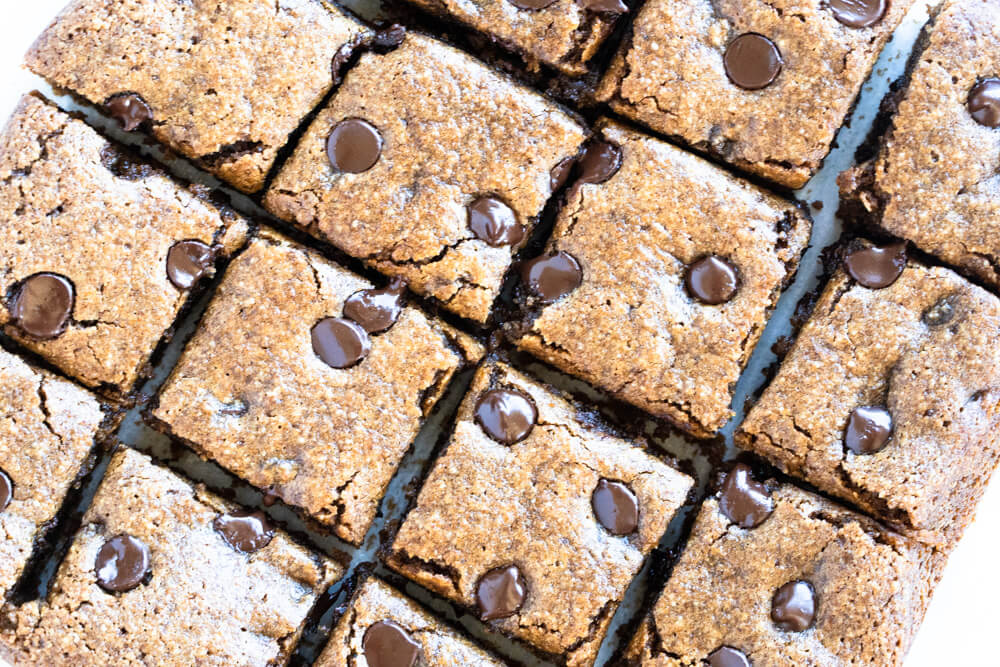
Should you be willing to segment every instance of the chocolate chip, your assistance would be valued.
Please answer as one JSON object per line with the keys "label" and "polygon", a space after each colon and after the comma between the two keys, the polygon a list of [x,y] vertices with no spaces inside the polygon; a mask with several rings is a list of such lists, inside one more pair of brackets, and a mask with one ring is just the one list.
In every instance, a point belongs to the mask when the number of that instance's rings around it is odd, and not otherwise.
{"label": "chocolate chip", "polygon": [[212,267],[215,257],[215,250],[210,246],[197,240],[188,240],[175,243],[168,252],[167,261],[167,275],[172,284],[179,289],[187,290],[194,286]]}
{"label": "chocolate chip", "polygon": [[702,258],[691,264],[685,272],[685,284],[688,292],[691,296],[708,305],[717,305],[730,301],[735,295],[738,288],[738,275],[736,267],[728,261],[717,256],[711,255]]}
{"label": "chocolate chip", "polygon": [[869,27],[881,21],[887,10],[887,0],[828,0],[828,7],[838,22],[852,28],[864,28]]}
{"label": "chocolate chip", "polygon": [[51,273],[39,273],[30,277],[23,282],[17,292],[10,309],[13,320],[22,331],[38,339],[54,339],[64,332],[73,310],[75,301],[74,287],[66,277]]}
{"label": "chocolate chip", "polygon": [[848,421],[844,437],[844,444],[848,449],[856,454],[873,454],[883,449],[891,436],[893,428],[893,423],[891,415],[885,408],[876,406],[862,406],[853,410]]}
{"label": "chocolate chip", "polygon": [[522,280],[533,293],[541,300],[546,303],[551,303],[575,290],[582,282],[583,277],[580,265],[572,255],[561,251],[555,253],[542,255],[524,264],[521,269]]}
{"label": "chocolate chip", "polygon": [[378,31],[373,38],[373,46],[379,49],[384,50],[394,48],[400,45],[406,37],[407,31],[404,25],[394,23]]}
{"label": "chocolate chip", "polygon": [[928,308],[922,315],[922,320],[929,326],[942,326],[952,321],[956,313],[955,302],[955,296],[949,296],[943,298]]}
{"label": "chocolate chip", "polygon": [[580,175],[579,182],[584,183],[599,184],[605,182],[617,173],[621,166],[623,157],[621,147],[606,141],[594,141],[587,148],[579,161]]}
{"label": "chocolate chip", "polygon": [[346,119],[336,124],[328,137],[327,148],[328,158],[332,166],[339,171],[349,173],[362,173],[374,166],[381,156],[383,140],[381,135],[376,127],[362,119]]}
{"label": "chocolate chip", "polygon": [[118,121],[124,130],[129,132],[133,131],[146,122],[152,120],[152,111],[145,101],[138,95],[134,93],[125,93],[111,97],[105,105],[110,115]]}
{"label": "chocolate chip", "polygon": [[522,392],[510,389],[493,389],[483,393],[477,402],[475,409],[475,419],[486,433],[496,441],[509,445],[520,441],[528,436],[537,420],[537,410],[532,400]]}
{"label": "chocolate chip", "polygon": [[720,509],[726,517],[739,526],[746,529],[757,527],[770,516],[774,508],[770,491],[765,484],[754,480],[750,468],[744,464],[737,464],[727,475],[721,489],[719,500]]}
{"label": "chocolate chip", "polygon": [[364,328],[355,322],[342,318],[324,318],[312,328],[312,341],[313,349],[317,356],[328,365],[334,368],[342,369],[350,367],[361,361],[369,354],[371,347],[370,339]]}
{"label": "chocolate chip", "polygon": [[4,511],[9,505],[13,498],[13,493],[14,485],[8,474],[0,469],[0,512]]}
{"label": "chocolate chip", "polygon": [[775,44],[765,36],[755,33],[746,33],[739,36],[729,44],[724,55],[724,65],[728,77],[735,85],[748,90],[758,90],[771,85],[777,78],[783,68],[783,60],[780,52]]}
{"label": "chocolate chip", "polygon": [[550,170],[550,187],[552,192],[555,192],[564,186],[568,179],[576,162],[576,158],[564,158]]}
{"label": "chocolate chip", "polygon": [[554,4],[555,0],[509,0],[509,2],[519,9],[530,10],[540,10]]}
{"label": "chocolate chip", "polygon": [[95,569],[98,585],[110,592],[125,592],[137,587],[150,573],[151,566],[149,549],[142,541],[127,534],[123,534],[106,541],[98,552],[95,563]]}
{"label": "chocolate chip", "polygon": [[986,78],[979,81],[970,93],[968,100],[968,108],[971,115],[979,124],[992,128],[1000,127],[1000,78]]}
{"label": "chocolate chip", "polygon": [[779,629],[791,632],[801,632],[811,627],[815,618],[816,599],[814,589],[810,583],[800,580],[786,583],[777,590],[772,599],[771,619]]}
{"label": "chocolate chip", "polygon": [[634,532],[638,526],[639,512],[638,500],[632,491],[622,482],[601,479],[592,494],[592,509],[599,522],[611,533],[619,536],[628,535]]}
{"label": "chocolate chip", "polygon": [[593,12],[615,14],[625,14],[628,10],[628,6],[621,0],[579,0],[584,8]]}
{"label": "chocolate chip", "polygon": [[366,663],[370,667],[415,667],[420,654],[421,646],[400,625],[392,621],[379,621],[368,627],[364,634],[362,646]]}
{"label": "chocolate chip", "polygon": [[493,569],[482,576],[477,585],[476,597],[481,620],[486,621],[510,616],[516,613],[524,603],[527,592],[527,585],[520,571],[515,564]]}
{"label": "chocolate chip", "polygon": [[524,239],[525,233],[524,227],[518,222],[515,212],[504,202],[494,197],[480,197],[468,205],[468,226],[475,235],[493,247],[514,246],[518,244]]}
{"label": "chocolate chip", "polygon": [[707,661],[710,667],[751,667],[751,664],[745,654],[740,650],[727,646],[723,646],[718,649],[708,656]]}
{"label": "chocolate chip", "polygon": [[230,547],[242,553],[252,553],[267,546],[276,532],[267,517],[261,511],[247,511],[243,510],[227,514],[220,515],[214,520],[213,527]]}
{"label": "chocolate chip", "polygon": [[115,176],[124,180],[135,181],[146,178],[156,171],[149,163],[131,153],[109,144],[102,148],[101,157],[102,165]]}
{"label": "chocolate chip", "polygon": [[905,243],[898,243],[883,247],[872,246],[859,248],[849,253],[844,261],[845,267],[849,275],[862,286],[874,289],[881,289],[892,285],[902,273],[906,265],[907,259],[906,247]]}
{"label": "chocolate chip", "polygon": [[395,279],[384,289],[366,289],[354,293],[344,303],[343,316],[357,323],[369,333],[379,333],[388,330],[396,323],[403,309],[403,300],[407,283],[400,279]]}

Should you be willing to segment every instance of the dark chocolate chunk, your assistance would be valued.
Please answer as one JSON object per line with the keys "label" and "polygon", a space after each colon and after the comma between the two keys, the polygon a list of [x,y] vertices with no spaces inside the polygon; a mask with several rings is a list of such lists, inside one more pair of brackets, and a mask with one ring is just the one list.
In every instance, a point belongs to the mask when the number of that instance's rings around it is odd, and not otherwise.
{"label": "dark chocolate chunk", "polygon": [[971,91],[968,100],[968,109],[974,120],[987,127],[996,128],[1000,127],[1000,78],[991,78],[981,79]]}
{"label": "dark chocolate chunk", "polygon": [[509,0],[509,2],[519,9],[528,10],[541,10],[553,4],[556,0]]}
{"label": "dark chocolate chunk", "polygon": [[485,433],[498,442],[509,445],[520,441],[528,436],[537,420],[537,410],[532,400],[522,392],[511,389],[492,389],[485,392],[480,396],[475,408],[475,418]]}
{"label": "dark chocolate chunk", "polygon": [[14,486],[13,482],[7,473],[1,470],[0,471],[0,512],[4,511],[9,505],[13,498],[13,492]]}
{"label": "dark chocolate chunk", "polygon": [[403,627],[392,621],[379,621],[368,627],[364,634],[362,644],[365,660],[370,667],[414,667],[417,663],[421,649],[420,644],[415,641]]}
{"label": "dark chocolate chunk", "polygon": [[628,10],[628,6],[621,0],[579,0],[584,8],[593,12],[613,14],[625,14]]}
{"label": "dark chocolate chunk", "polygon": [[395,324],[403,310],[403,302],[407,283],[400,279],[395,279],[384,289],[365,289],[354,293],[345,301],[343,312],[345,317],[357,323],[369,333],[379,333],[388,330]]}
{"label": "dark chocolate chunk", "polygon": [[828,0],[827,6],[836,19],[841,23],[852,28],[864,28],[872,26],[881,21],[887,11],[887,0]]}
{"label": "dark chocolate chunk", "polygon": [[49,339],[56,338],[64,332],[73,310],[75,301],[75,294],[73,285],[66,277],[51,273],[40,273],[29,277],[20,286],[10,308],[11,315],[16,325],[27,334],[39,339]]}
{"label": "dark chocolate chunk", "polygon": [[771,619],[780,630],[792,632],[801,632],[811,627],[815,618],[816,606],[815,591],[809,582],[799,580],[786,583],[777,590],[772,599]]}
{"label": "dark chocolate chunk", "polygon": [[555,165],[550,171],[550,183],[551,191],[555,192],[565,185],[569,177],[576,162],[576,158],[565,158]]}
{"label": "dark chocolate chunk", "polygon": [[906,265],[907,259],[906,247],[905,243],[897,243],[882,247],[875,246],[859,248],[849,253],[844,261],[845,267],[849,275],[862,286],[874,289],[881,289],[892,285],[902,273]]}
{"label": "dark chocolate chunk", "polygon": [[727,260],[713,255],[704,257],[691,264],[685,272],[685,284],[688,292],[691,296],[708,305],[719,305],[733,299],[739,287],[738,273],[736,267]]}
{"label": "dark chocolate chunk", "polygon": [[639,506],[638,499],[628,486],[621,482],[601,479],[592,494],[592,508],[599,522],[603,526],[611,533],[619,536],[628,535],[634,532],[638,526],[639,514]]}
{"label": "dark chocolate chunk", "polygon": [[142,541],[130,535],[123,534],[106,541],[98,552],[95,563],[95,569],[98,585],[110,592],[124,592],[133,589],[143,582],[150,573],[151,561],[149,549]]}
{"label": "dark chocolate chunk", "polygon": [[775,44],[765,36],[755,33],[746,33],[739,36],[730,43],[724,55],[724,65],[728,77],[735,85],[748,90],[758,90],[771,85],[777,78],[783,68],[783,60],[780,52]]}
{"label": "dark chocolate chunk", "polygon": [[117,120],[125,131],[131,132],[152,119],[152,111],[142,97],[134,93],[126,93],[112,96],[105,105],[110,115]]}
{"label": "dark chocolate chunk", "polygon": [[212,268],[215,257],[215,251],[211,246],[196,240],[187,240],[175,243],[169,250],[167,258],[167,275],[172,284],[182,290],[187,290],[194,286]]}
{"label": "dark chocolate chunk", "polygon": [[328,137],[327,148],[328,158],[332,166],[340,172],[353,173],[365,172],[376,164],[381,155],[383,144],[382,136],[376,127],[362,119],[346,119],[336,124]]}
{"label": "dark chocolate chunk", "polygon": [[505,203],[497,198],[488,196],[478,198],[468,205],[468,226],[476,237],[495,247],[508,246],[514,246],[520,243],[525,237],[525,229],[518,221],[515,212]]}
{"label": "dark chocolate chunk", "polygon": [[516,613],[524,603],[527,593],[527,585],[520,571],[515,564],[491,570],[481,577],[477,585],[476,597],[481,620],[485,621],[508,617]]}
{"label": "dark chocolate chunk", "polygon": [[949,323],[954,319],[956,312],[954,296],[949,296],[941,299],[926,310],[922,316],[922,320],[929,326],[942,326]]}
{"label": "dark chocolate chunk", "polygon": [[375,35],[372,43],[375,48],[383,50],[391,49],[400,45],[406,37],[407,31],[404,25],[393,23],[379,30]]}
{"label": "dark chocolate chunk", "polygon": [[727,475],[720,491],[719,500],[720,508],[724,515],[740,527],[748,529],[758,526],[770,516],[774,508],[770,491],[765,484],[755,480],[749,467],[744,464],[737,464]]}
{"label": "dark chocolate chunk", "polygon": [[362,326],[353,321],[342,318],[324,318],[312,328],[312,343],[314,351],[320,359],[333,368],[344,369],[352,366],[364,359],[369,354],[371,347],[371,342],[368,334]]}
{"label": "dark chocolate chunk", "polygon": [[220,515],[214,520],[213,527],[230,547],[242,553],[252,553],[267,546],[273,538],[275,531],[269,520],[262,512],[241,510],[232,513]]}
{"label": "dark chocolate chunk", "polygon": [[751,664],[745,654],[740,650],[727,646],[723,646],[718,649],[708,656],[708,663],[709,667],[751,667]]}
{"label": "dark chocolate chunk", "polygon": [[570,254],[561,251],[551,254],[544,254],[522,265],[521,274],[522,280],[532,292],[545,303],[551,303],[570,293],[580,286],[583,278],[582,269],[577,260]]}
{"label": "dark chocolate chunk", "polygon": [[597,140],[593,142],[587,147],[579,161],[580,176],[579,183],[599,184],[607,181],[620,169],[623,157],[621,148],[609,142]]}
{"label": "dark chocolate chunk", "polygon": [[848,421],[844,437],[844,444],[848,449],[856,454],[873,454],[883,449],[890,439],[893,429],[893,421],[891,415],[885,408],[877,406],[862,406],[853,410]]}

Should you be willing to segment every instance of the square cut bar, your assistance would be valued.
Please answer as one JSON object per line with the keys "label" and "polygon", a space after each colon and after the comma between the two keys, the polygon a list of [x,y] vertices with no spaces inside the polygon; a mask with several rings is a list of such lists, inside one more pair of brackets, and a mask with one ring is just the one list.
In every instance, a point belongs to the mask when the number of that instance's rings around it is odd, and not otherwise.
{"label": "square cut bar", "polygon": [[875,155],[840,177],[845,217],[864,227],[879,226],[992,286],[1000,288],[1000,3],[996,0],[973,0],[947,3],[926,30],[911,61],[909,71],[883,102],[883,135],[871,137]]}
{"label": "square cut bar", "polygon": [[325,649],[315,663],[316,667],[354,667],[363,657],[368,665],[410,665],[409,659],[413,656],[418,657],[412,664],[424,667],[503,667],[506,663],[488,653],[395,589],[375,578],[367,580],[354,596],[334,630]]}
{"label": "square cut bar", "polygon": [[735,435],[737,445],[767,458],[784,471],[854,505],[916,539],[947,546],[956,542],[973,516],[1000,454],[1000,300],[944,268],[929,268],[910,259],[894,284],[875,290],[854,280],[851,273],[838,271],[827,286],[776,375]]}
{"label": "square cut bar", "polygon": [[[601,138],[621,151],[621,168],[603,183],[582,182],[571,188],[544,257],[566,252],[578,262],[583,279],[577,288],[555,300],[541,297],[528,286],[520,291],[524,320],[508,328],[522,349],[702,438],[712,435],[731,417],[732,391],[784,286],[793,278],[812,227],[807,215],[797,206],[734,177],[699,158],[660,141],[605,121],[598,126]],[[736,291],[727,302],[711,305],[698,299],[687,277],[714,256],[735,270]]]}
{"label": "square cut bar", "polygon": [[[266,490],[346,540],[359,544],[399,463],[455,372],[482,355],[481,345],[413,307],[402,308],[390,330],[369,335],[354,322],[342,317],[348,298],[372,287],[367,281],[274,233],[264,231],[231,265],[201,323],[149,414],[152,424],[255,486]],[[330,366],[320,355],[326,346],[351,357],[344,368]],[[367,357],[356,351],[369,345]]]}
{"label": "square cut bar", "polygon": [[320,113],[268,191],[264,204],[271,212],[389,275],[406,279],[415,292],[438,300],[454,313],[484,324],[516,251],[525,243],[554,188],[552,171],[576,154],[587,135],[584,127],[555,104],[499,74],[469,56],[431,38],[410,33],[397,49],[386,54],[366,53],[344,79],[327,108]]}
{"label": "square cut bar", "polygon": [[65,89],[105,109],[129,130],[144,127],[167,146],[245,192],[260,191],[279,151],[297,128],[332,88],[339,60],[372,35],[366,27],[328,3],[317,0],[197,0],[191,1],[135,0],[73,0],[33,45],[26,57],[27,66],[59,89]]}
{"label": "square cut bar", "polygon": [[392,569],[492,621],[496,630],[525,641],[561,665],[592,665],[618,604],[649,552],[654,548],[694,484],[690,478],[647,453],[642,447],[604,431],[599,423],[544,386],[497,362],[480,368],[460,409],[451,441],[434,466],[392,546],[386,561]]}
{"label": "square cut bar", "polygon": [[302,548],[272,526],[263,513],[247,513],[192,485],[133,450],[122,449],[114,457],[71,548],[57,572],[47,598],[4,610],[4,625],[0,637],[13,664],[65,666],[126,664],[187,665],[285,665],[317,597],[344,572],[339,564]]}
{"label": "square cut bar", "polygon": [[117,399],[129,393],[148,372],[149,359],[160,342],[170,336],[173,324],[202,277],[213,274],[215,263],[244,243],[248,224],[229,210],[213,203],[202,186],[181,187],[160,170],[121,151],[85,124],[35,96],[25,96],[0,136],[0,299],[0,324],[8,335],[82,383]]}
{"label": "square cut bar", "polygon": [[[922,620],[945,559],[940,552],[891,532],[877,523],[791,485],[768,482],[769,489],[755,490],[756,500],[768,504],[774,511],[755,528],[740,515],[727,514],[725,497],[706,499],[683,551],[649,617],[641,625],[623,663],[632,667],[678,667],[682,665],[729,665],[834,667],[844,665],[900,666]],[[746,496],[732,501],[736,509],[752,500]],[[775,596],[780,589],[794,592],[790,604],[786,596]]]}
{"label": "square cut bar", "polygon": [[886,41],[913,4],[913,0],[878,1],[824,0],[651,0],[643,5],[624,45],[602,81],[598,95],[615,110],[674,139],[786,187],[799,189],[820,168]]}
{"label": "square cut bar", "polygon": [[20,577],[33,552],[56,526],[59,511],[71,489],[91,469],[96,445],[107,439],[115,421],[111,415],[105,413],[99,400],[87,391],[67,381],[33,367],[19,358],[0,349],[0,509],[0,529],[4,537],[0,550],[0,596],[6,596]]}

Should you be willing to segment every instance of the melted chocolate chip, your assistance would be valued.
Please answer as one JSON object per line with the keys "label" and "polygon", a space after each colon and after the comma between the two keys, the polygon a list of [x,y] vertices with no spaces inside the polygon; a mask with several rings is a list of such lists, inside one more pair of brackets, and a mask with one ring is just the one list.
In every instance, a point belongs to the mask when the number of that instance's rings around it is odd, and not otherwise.
{"label": "melted chocolate chip", "polygon": [[887,11],[887,0],[828,0],[828,7],[838,22],[852,28],[864,28],[872,26],[881,21]]}
{"label": "melted chocolate chip", "polygon": [[528,10],[541,10],[553,4],[556,0],[509,0],[509,2],[519,9]]}
{"label": "melted chocolate chip", "polygon": [[926,310],[922,316],[922,320],[929,326],[942,326],[949,323],[954,319],[956,312],[954,296],[949,296],[941,299]]}
{"label": "melted chocolate chip", "polygon": [[968,100],[968,108],[971,115],[979,124],[992,128],[1000,128],[1000,78],[987,78],[979,81],[970,93]]}
{"label": "melted chocolate chip", "polygon": [[373,45],[376,49],[383,50],[391,49],[401,45],[406,36],[407,31],[404,25],[394,23],[378,31],[373,38]]}
{"label": "melted chocolate chip", "polygon": [[4,511],[9,505],[13,498],[13,493],[14,485],[8,474],[0,469],[0,512]]}
{"label": "melted chocolate chip", "polygon": [[394,325],[402,312],[405,292],[407,283],[400,279],[395,279],[384,289],[366,289],[354,293],[345,301],[343,312],[345,317],[357,323],[369,333],[378,333],[386,331]]}
{"label": "melted chocolate chip", "polygon": [[766,485],[753,479],[751,469],[744,464],[738,464],[727,474],[719,496],[720,509],[727,518],[740,527],[747,529],[756,527],[765,521],[771,514],[774,508],[770,492]]}
{"label": "melted chocolate chip", "polygon": [[639,512],[638,500],[632,491],[622,482],[601,479],[592,494],[592,508],[594,513],[601,525],[614,535],[622,536],[632,534],[638,526]]}
{"label": "melted chocolate chip", "polygon": [[551,303],[575,290],[582,282],[583,277],[580,265],[572,255],[561,251],[552,254],[544,254],[524,264],[521,269],[522,280],[532,292],[542,301],[546,303]]}
{"label": "melted chocolate chip", "polygon": [[110,115],[117,120],[125,131],[131,132],[152,119],[152,111],[145,101],[138,95],[134,93],[126,93],[113,96],[105,105]]}
{"label": "melted chocolate chip", "polygon": [[779,629],[791,632],[801,632],[811,627],[815,618],[816,601],[814,589],[810,583],[801,580],[786,583],[777,590],[772,599],[771,619]]}
{"label": "melted chocolate chip", "polygon": [[863,247],[855,250],[848,254],[844,261],[845,267],[849,275],[862,286],[874,289],[881,289],[892,285],[902,273],[906,265],[907,259],[906,247],[905,243],[898,243],[883,247]]}
{"label": "melted chocolate chip", "polygon": [[509,445],[519,442],[528,436],[537,420],[537,410],[532,400],[520,391],[509,389],[492,389],[483,393],[477,402],[475,409],[475,418],[485,433],[498,442]]}
{"label": "melted chocolate chip", "polygon": [[881,450],[885,447],[891,436],[893,428],[893,422],[890,414],[885,408],[876,406],[862,406],[853,410],[847,424],[844,437],[844,444],[848,449],[856,454],[873,454]]}
{"label": "melted chocolate chip", "polygon": [[352,173],[362,173],[373,167],[380,158],[383,145],[383,139],[377,128],[363,119],[346,119],[336,124],[328,137],[327,148],[328,158],[333,168],[341,172]]}
{"label": "melted chocolate chip", "polygon": [[276,532],[267,517],[261,512],[244,510],[218,516],[214,521],[213,526],[227,544],[234,549],[242,553],[252,553],[267,546]]}
{"label": "melted chocolate chip", "polygon": [[584,183],[599,184],[605,182],[617,173],[621,166],[623,157],[621,147],[606,141],[595,141],[588,146],[579,162],[580,175],[579,182]]}
{"label": "melted chocolate chip", "polygon": [[550,187],[552,192],[555,192],[564,186],[568,179],[576,162],[576,158],[565,158],[553,167],[550,172]]}
{"label": "melted chocolate chip", "polygon": [[525,233],[524,227],[518,222],[515,212],[504,202],[494,197],[479,197],[468,206],[468,226],[475,236],[494,247],[513,246],[518,244],[524,239]]}
{"label": "melted chocolate chip", "polygon": [[740,650],[727,646],[723,646],[718,649],[708,656],[707,660],[709,667],[751,667],[751,664],[745,654]]}
{"label": "melted chocolate chip", "polygon": [[364,359],[369,354],[371,347],[370,339],[364,328],[355,322],[347,319],[330,317],[323,319],[312,328],[312,343],[314,351],[320,359],[333,368],[344,369],[352,366]]}
{"label": "melted chocolate chip", "polygon": [[628,13],[628,6],[621,0],[578,0],[584,8],[590,11],[599,13],[620,14]]}
{"label": "melted chocolate chip", "polygon": [[727,302],[735,296],[738,288],[738,274],[735,266],[726,260],[716,256],[707,256],[691,264],[685,272],[685,284],[688,292],[691,296],[708,305],[719,305]]}
{"label": "melted chocolate chip", "polygon": [[215,257],[215,250],[210,246],[197,240],[188,240],[175,243],[169,250],[167,258],[167,275],[172,284],[182,290],[187,290],[194,286],[212,267]]}
{"label": "melted chocolate chip", "polygon": [[365,659],[369,667],[415,667],[420,654],[421,646],[400,625],[392,621],[379,621],[368,627],[364,634],[362,645]]}
{"label": "melted chocolate chip", "polygon": [[524,603],[527,593],[527,585],[520,571],[515,564],[490,570],[480,579],[477,585],[476,597],[481,620],[485,621],[507,617],[516,613]]}
{"label": "melted chocolate chip", "polygon": [[783,59],[776,45],[765,36],[755,33],[744,33],[730,43],[724,55],[724,65],[728,77],[735,85],[748,90],[758,90],[771,85],[777,78],[783,68]]}
{"label": "melted chocolate chip", "polygon": [[137,587],[150,574],[151,562],[149,549],[142,541],[125,533],[106,541],[98,552],[95,563],[95,570],[98,584],[108,592],[125,592]]}
{"label": "melted chocolate chip", "polygon": [[64,332],[73,310],[75,301],[75,294],[73,285],[66,277],[51,273],[39,273],[30,277],[23,282],[17,292],[10,309],[13,320],[22,331],[38,339],[54,339]]}
{"label": "melted chocolate chip", "polygon": [[148,163],[134,155],[109,144],[102,149],[101,154],[102,165],[115,176],[124,180],[135,181],[146,178],[156,170]]}

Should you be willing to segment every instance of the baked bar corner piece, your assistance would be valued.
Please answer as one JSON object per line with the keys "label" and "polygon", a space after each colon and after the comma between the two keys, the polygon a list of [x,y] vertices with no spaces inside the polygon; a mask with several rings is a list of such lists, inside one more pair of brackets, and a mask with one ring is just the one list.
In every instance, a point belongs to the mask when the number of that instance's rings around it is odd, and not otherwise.
{"label": "baked bar corner piece", "polygon": [[546,202],[557,186],[562,167],[577,154],[587,132],[580,122],[556,105],[456,49],[423,35],[408,33],[399,47],[385,54],[365,53],[309,128],[267,192],[264,205],[278,217],[299,226],[385,274],[407,280],[415,292],[441,302],[448,309],[477,323],[485,323],[515,254],[526,243]]}
{"label": "baked bar corner piece", "polygon": [[738,466],[728,474],[720,493],[704,501],[690,536],[657,602],[627,649],[625,664],[635,667],[790,665],[832,667],[848,664],[900,666],[919,627],[946,559],[941,552],[896,534],[877,523],[791,485],[757,481],[746,466]]}
{"label": "baked bar corner piece", "polygon": [[926,28],[904,76],[883,103],[884,135],[871,137],[873,156],[839,178],[846,217],[865,229],[878,226],[993,287],[1000,287],[1000,3],[996,0],[973,0],[966,2],[946,1]]}
{"label": "baked bar corner piece", "polygon": [[404,307],[404,286],[397,282],[379,290],[360,277],[273,232],[265,230],[231,264],[201,322],[147,416],[152,424],[255,486],[267,490],[326,529],[355,544],[362,540],[392,475],[455,372],[482,357],[482,345],[414,307]]}
{"label": "baked bar corner piece", "polygon": [[325,648],[314,664],[318,667],[353,667],[361,657],[372,667],[409,667],[414,664],[423,667],[502,667],[506,663],[492,655],[434,616],[415,602],[384,582],[372,577],[367,580],[354,595],[333,631]]}
{"label": "baked bar corner piece", "polygon": [[730,163],[739,168],[792,189],[801,188],[820,167],[872,69],[881,50],[915,0],[789,0],[778,5],[760,0],[651,0],[642,5],[629,36],[600,84],[599,96],[615,110],[667,136]]}
{"label": "baked bar corner piece", "polygon": [[449,444],[435,464],[388,552],[387,563],[392,569],[478,615],[499,631],[528,643],[547,658],[566,665],[592,665],[619,601],[678,509],[685,503],[694,480],[654,457],[634,442],[616,437],[551,390],[495,360],[479,369],[460,408]]}
{"label": "baked bar corner piece", "polygon": [[1000,458],[1000,308],[1000,299],[946,269],[908,261],[902,243],[883,247],[855,242],[847,251],[843,269],[834,274],[777,373],[737,432],[736,445],[765,457],[782,470],[852,504],[907,535],[947,549],[954,545],[974,516],[977,504]]}
{"label": "baked bar corner piece", "polygon": [[368,28],[329,3],[316,0],[198,0],[191,2],[152,0],[73,0],[34,43],[26,57],[28,67],[54,85],[103,108],[127,130],[146,129],[161,142],[245,192],[260,191],[280,149],[333,86],[339,64],[351,50],[372,36]]}
{"label": "baked bar corner piece", "polygon": [[0,135],[0,322],[3,332],[80,382],[115,399],[127,397],[148,372],[150,359],[160,343],[169,337],[176,320],[197,289],[223,259],[244,244],[249,224],[230,210],[215,204],[203,186],[182,187],[159,169],[125,152],[77,119],[33,94],[23,98]]}
{"label": "baked bar corner piece", "polygon": [[710,437],[730,419],[733,389],[785,285],[792,280],[809,239],[812,224],[806,211],[671,145],[605,120],[597,125],[598,140],[588,152],[578,181],[569,191],[545,253],[524,265],[519,299],[523,316],[507,328],[518,347],[700,437]]}
{"label": "baked bar corner piece", "polygon": [[298,546],[261,513],[242,510],[192,485],[133,450],[122,449],[114,456],[73,543],[58,570],[46,598],[17,607],[6,606],[0,638],[16,663],[62,666],[128,664],[188,665],[192,664],[285,665],[319,595],[344,573],[342,565]]}

